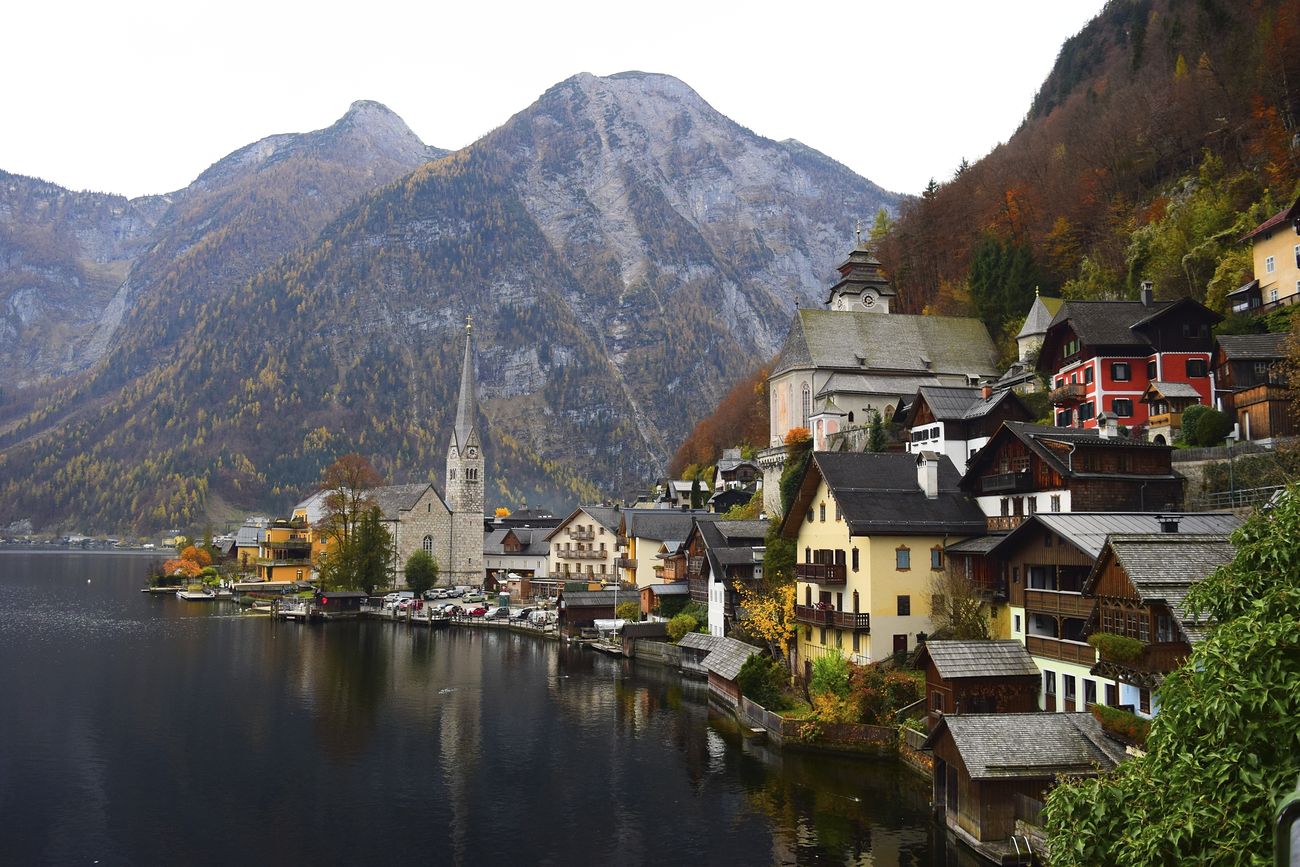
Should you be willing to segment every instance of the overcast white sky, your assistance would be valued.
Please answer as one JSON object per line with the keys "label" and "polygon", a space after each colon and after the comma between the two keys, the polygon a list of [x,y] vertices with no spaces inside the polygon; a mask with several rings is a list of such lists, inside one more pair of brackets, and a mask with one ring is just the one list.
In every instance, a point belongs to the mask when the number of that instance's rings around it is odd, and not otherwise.
{"label": "overcast white sky", "polygon": [[375,99],[397,112],[426,143],[454,149],[468,144],[530,104],[551,85],[581,71],[604,75],[631,69],[668,73],[685,81],[721,112],[757,133],[774,139],[797,138],[889,189],[915,194],[931,176],[946,179],[963,156],[973,161],[1013,133],[1064,41],[1102,8],[1103,0],[967,0],[749,3],[687,2],[400,2],[376,0],[349,3],[230,0],[135,0],[80,2],[25,0],[6,9],[0,80],[4,82],[0,168],[73,187],[136,195],[180,189],[221,156],[269,134],[327,127],[356,99]]}

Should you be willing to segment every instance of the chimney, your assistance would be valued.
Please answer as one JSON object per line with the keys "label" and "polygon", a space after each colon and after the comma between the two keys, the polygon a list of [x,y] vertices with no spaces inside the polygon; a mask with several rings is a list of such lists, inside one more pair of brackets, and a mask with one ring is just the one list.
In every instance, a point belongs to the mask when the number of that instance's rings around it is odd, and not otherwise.
{"label": "chimney", "polygon": [[928,499],[936,499],[938,494],[938,481],[939,459],[938,453],[931,451],[923,451],[918,454],[917,463],[918,485]]}
{"label": "chimney", "polygon": [[1157,520],[1159,524],[1161,533],[1175,534],[1179,532],[1180,517],[1175,515],[1158,515]]}
{"label": "chimney", "polygon": [[1110,414],[1103,412],[1097,416],[1097,428],[1098,436],[1103,439],[1111,439],[1115,437],[1118,431],[1113,419]]}
{"label": "chimney", "polygon": [[1141,302],[1144,307],[1150,307],[1153,302],[1153,282],[1149,281],[1142,281],[1140,293]]}
{"label": "chimney", "polygon": [[981,395],[983,400],[989,400],[992,396],[992,389],[991,385],[986,383],[982,386],[981,391]]}

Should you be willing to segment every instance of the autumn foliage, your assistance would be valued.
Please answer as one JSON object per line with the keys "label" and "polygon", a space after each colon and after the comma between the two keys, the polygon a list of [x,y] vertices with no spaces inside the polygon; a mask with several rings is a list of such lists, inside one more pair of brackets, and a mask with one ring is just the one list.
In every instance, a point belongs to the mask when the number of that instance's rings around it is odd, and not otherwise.
{"label": "autumn foliage", "polygon": [[181,575],[187,578],[198,578],[205,567],[212,565],[212,558],[207,550],[191,545],[183,549],[177,559],[170,559],[164,562],[162,569],[164,575],[170,576]]}
{"label": "autumn foliage", "polygon": [[766,447],[769,427],[767,381],[769,367],[764,366],[757,369],[732,387],[713,412],[698,423],[676,451],[669,465],[669,474],[677,479],[686,467],[693,465],[706,466],[715,464],[725,448],[744,445],[760,448]]}

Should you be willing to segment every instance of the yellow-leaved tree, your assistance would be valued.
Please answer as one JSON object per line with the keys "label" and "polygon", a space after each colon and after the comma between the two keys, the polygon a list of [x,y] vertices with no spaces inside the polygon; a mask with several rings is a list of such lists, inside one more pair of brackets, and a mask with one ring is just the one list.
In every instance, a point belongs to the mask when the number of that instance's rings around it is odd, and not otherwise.
{"label": "yellow-leaved tree", "polygon": [[795,636],[795,605],[796,591],[794,580],[762,581],[753,586],[737,580],[734,585],[739,597],[739,603],[749,616],[738,624],[738,630],[753,640],[763,642],[773,657],[779,660],[788,667],[791,647]]}

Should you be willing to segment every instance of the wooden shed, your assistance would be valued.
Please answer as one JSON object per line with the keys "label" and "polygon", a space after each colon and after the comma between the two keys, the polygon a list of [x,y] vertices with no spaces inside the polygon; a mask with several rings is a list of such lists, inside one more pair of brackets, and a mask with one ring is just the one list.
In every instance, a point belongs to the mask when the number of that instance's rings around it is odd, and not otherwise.
{"label": "wooden shed", "polygon": [[1041,677],[1038,667],[1020,642],[1013,640],[930,640],[923,645],[919,654],[919,664],[926,670],[927,724],[932,731],[944,715],[983,713],[1023,713],[1037,710],[1037,695]]}

